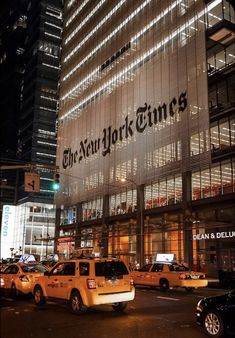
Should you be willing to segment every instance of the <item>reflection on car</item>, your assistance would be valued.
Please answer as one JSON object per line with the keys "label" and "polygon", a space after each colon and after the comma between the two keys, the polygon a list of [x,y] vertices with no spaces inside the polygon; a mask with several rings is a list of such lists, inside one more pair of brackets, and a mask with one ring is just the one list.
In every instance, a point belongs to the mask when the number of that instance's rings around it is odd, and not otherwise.
{"label": "reflection on car", "polygon": [[195,288],[207,286],[208,282],[205,278],[205,273],[190,271],[189,268],[181,264],[174,262],[154,262],[156,263],[146,265],[142,268],[137,271],[132,271],[131,275],[133,278],[135,285],[139,285],[160,287],[164,291],[165,291],[172,287],[183,287],[189,292],[193,291]]}
{"label": "reflection on car", "polygon": [[235,335],[235,289],[228,293],[218,296],[204,298],[199,301],[196,308],[196,320],[198,324],[202,326],[206,333],[210,336],[216,338],[222,337],[224,334]]}
{"label": "reflection on car", "polygon": [[64,301],[68,303],[72,312],[78,314],[85,311],[90,306],[105,304],[111,304],[115,311],[121,311],[125,309],[128,301],[133,300],[135,295],[135,289],[133,285],[133,281],[125,264],[121,261],[116,259],[100,258],[95,259],[85,258],[67,260],[58,262],[49,272],[39,278],[34,288],[34,299],[37,306],[45,304],[47,299],[52,299],[56,301]]}
{"label": "reflection on car", "polygon": [[39,276],[43,275],[48,269],[41,264],[37,262],[31,263],[18,263],[10,264],[1,274],[1,294],[9,295],[14,298],[21,294],[28,294],[32,293],[34,284]]}

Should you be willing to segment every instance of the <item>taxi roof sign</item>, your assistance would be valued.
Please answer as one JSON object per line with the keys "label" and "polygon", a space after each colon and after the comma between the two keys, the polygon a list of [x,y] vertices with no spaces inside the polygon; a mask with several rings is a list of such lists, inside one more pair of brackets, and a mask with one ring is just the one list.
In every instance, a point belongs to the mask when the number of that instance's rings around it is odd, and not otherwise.
{"label": "taxi roof sign", "polygon": [[174,254],[160,253],[162,254],[157,254],[156,259],[157,262],[175,262],[176,260],[176,255]]}

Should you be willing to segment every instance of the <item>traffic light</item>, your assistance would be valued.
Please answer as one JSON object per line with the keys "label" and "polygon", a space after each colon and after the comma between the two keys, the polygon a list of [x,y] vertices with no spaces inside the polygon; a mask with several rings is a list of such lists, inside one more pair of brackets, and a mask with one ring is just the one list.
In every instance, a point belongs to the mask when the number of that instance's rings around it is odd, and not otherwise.
{"label": "traffic light", "polygon": [[54,176],[53,184],[52,187],[54,191],[58,191],[60,187],[60,176],[57,172]]}

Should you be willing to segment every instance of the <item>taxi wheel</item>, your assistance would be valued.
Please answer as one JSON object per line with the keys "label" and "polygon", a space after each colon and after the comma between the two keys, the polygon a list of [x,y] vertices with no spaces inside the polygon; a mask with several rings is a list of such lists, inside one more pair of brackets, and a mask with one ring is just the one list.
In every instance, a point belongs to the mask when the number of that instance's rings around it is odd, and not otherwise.
{"label": "taxi wheel", "polygon": [[220,316],[216,311],[208,311],[205,315],[203,319],[203,325],[206,332],[208,336],[210,336],[214,338],[219,338],[223,336],[224,332],[224,326]]}
{"label": "taxi wheel", "polygon": [[37,306],[41,306],[45,304],[45,298],[43,294],[43,292],[40,286],[36,286],[34,290],[34,301]]}
{"label": "taxi wheel", "polygon": [[11,297],[15,299],[19,296],[19,291],[17,289],[15,284],[12,284],[10,294]]}
{"label": "taxi wheel", "polygon": [[80,314],[86,311],[87,307],[85,306],[84,305],[81,297],[79,292],[77,291],[73,291],[70,298],[70,308],[72,312],[76,314]]}
{"label": "taxi wheel", "polygon": [[169,288],[169,283],[167,279],[161,279],[160,281],[160,285],[161,291],[165,291],[164,292],[168,290]]}
{"label": "taxi wheel", "polygon": [[120,302],[112,304],[112,307],[114,311],[119,312],[120,312],[126,309],[127,305],[127,302]]}

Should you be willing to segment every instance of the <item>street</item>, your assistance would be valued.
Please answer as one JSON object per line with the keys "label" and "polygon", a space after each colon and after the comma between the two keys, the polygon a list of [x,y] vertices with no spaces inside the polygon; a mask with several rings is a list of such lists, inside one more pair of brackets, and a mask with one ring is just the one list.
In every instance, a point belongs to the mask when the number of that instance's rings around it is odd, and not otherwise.
{"label": "street", "polygon": [[14,300],[3,297],[1,301],[1,338],[73,338],[82,337],[91,338],[95,337],[104,338],[108,337],[115,338],[148,338],[152,337],[165,338],[202,338],[206,336],[202,330],[195,322],[195,308],[199,299],[205,296],[211,296],[225,293],[226,290],[211,288],[200,289],[189,295],[184,289],[169,290],[166,294],[157,289],[143,288],[137,287],[135,300],[130,303],[127,309],[124,313],[120,313],[114,312],[110,306],[99,306],[88,310],[86,313],[79,316],[70,313],[66,305],[49,302],[44,308],[40,309],[36,308],[32,298],[20,297],[20,299]]}

